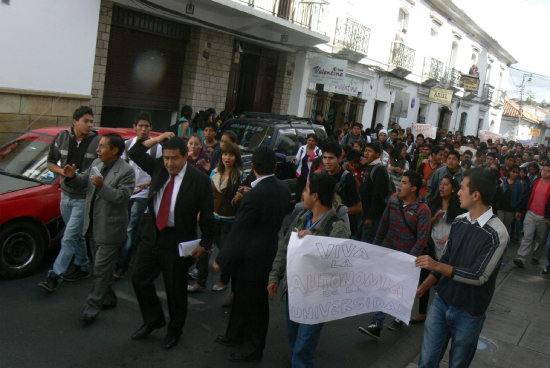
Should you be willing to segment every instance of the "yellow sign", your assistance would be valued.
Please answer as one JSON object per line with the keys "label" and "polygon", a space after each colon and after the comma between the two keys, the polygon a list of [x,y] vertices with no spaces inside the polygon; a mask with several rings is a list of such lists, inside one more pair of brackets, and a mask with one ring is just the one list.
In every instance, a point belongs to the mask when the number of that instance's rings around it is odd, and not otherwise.
{"label": "yellow sign", "polygon": [[480,78],[471,76],[465,75],[461,75],[460,82],[459,86],[463,87],[466,91],[478,91],[479,83],[479,79]]}
{"label": "yellow sign", "polygon": [[451,105],[452,101],[453,93],[455,93],[451,90],[449,90],[433,87],[430,90],[429,97],[429,101],[432,102],[439,103],[445,105]]}
{"label": "yellow sign", "polygon": [[532,128],[531,131],[531,136],[537,136],[537,137],[541,135],[541,129]]}

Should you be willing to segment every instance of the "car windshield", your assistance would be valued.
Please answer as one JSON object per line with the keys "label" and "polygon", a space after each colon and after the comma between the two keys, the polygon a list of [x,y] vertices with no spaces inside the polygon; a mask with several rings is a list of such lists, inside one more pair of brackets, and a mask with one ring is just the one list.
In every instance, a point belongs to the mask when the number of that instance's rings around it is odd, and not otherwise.
{"label": "car windshield", "polygon": [[287,156],[295,156],[300,146],[307,144],[307,135],[316,133],[313,129],[295,128],[288,128],[286,129],[279,129],[279,136],[275,145],[275,152],[283,154]]}
{"label": "car windshield", "polygon": [[46,168],[48,167],[47,159],[50,143],[48,142],[54,137],[32,134],[27,134],[21,138],[6,145],[0,148],[0,172],[4,172],[9,175],[12,175],[37,181],[47,184],[52,184],[58,176]]}
{"label": "car windshield", "polygon": [[230,125],[227,129],[234,132],[237,136],[237,141],[240,149],[244,151],[251,152],[261,146],[270,146],[273,133],[273,127],[263,125],[249,124],[245,122],[238,122]]}

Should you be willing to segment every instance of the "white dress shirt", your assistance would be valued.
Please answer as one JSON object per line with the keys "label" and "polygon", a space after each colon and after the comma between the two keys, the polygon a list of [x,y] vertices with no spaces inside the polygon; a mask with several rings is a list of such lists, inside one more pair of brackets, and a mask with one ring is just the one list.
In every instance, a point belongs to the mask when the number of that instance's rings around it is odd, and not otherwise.
{"label": "white dress shirt", "polygon": [[[127,157],[127,152],[125,151],[121,156],[122,159],[127,159],[129,164],[134,169],[135,175],[135,185],[134,191],[137,190],[138,185],[150,182],[151,178],[147,173],[143,170],[132,160]],[[147,198],[148,194],[149,187],[146,187],[138,193],[131,196],[131,198]],[[162,156],[162,151],[159,146],[156,151],[156,157],[152,158],[158,158]],[[137,141],[137,137],[133,137],[128,150],[132,148]],[[151,155],[151,148],[147,149],[147,154]]]}
{"label": "white dress shirt", "polygon": [[[170,209],[167,222],[167,227],[174,227],[174,215],[175,205],[179,190],[187,168],[187,162],[181,170],[174,178],[174,186],[170,205]],[[158,213],[164,192],[171,178],[169,177],[159,192],[155,195],[154,204],[155,214],[159,215]]]}
{"label": "white dress shirt", "polygon": [[269,175],[263,176],[259,178],[258,178],[252,182],[251,183],[251,188],[253,188],[261,181],[269,177],[273,177],[274,175],[275,174],[271,174]]}
{"label": "white dress shirt", "polygon": [[473,223],[478,222],[481,228],[482,227],[491,219],[494,213],[493,212],[492,207],[488,207],[490,208],[475,220],[473,222],[468,211],[465,215],[465,216],[468,221],[473,224]]}

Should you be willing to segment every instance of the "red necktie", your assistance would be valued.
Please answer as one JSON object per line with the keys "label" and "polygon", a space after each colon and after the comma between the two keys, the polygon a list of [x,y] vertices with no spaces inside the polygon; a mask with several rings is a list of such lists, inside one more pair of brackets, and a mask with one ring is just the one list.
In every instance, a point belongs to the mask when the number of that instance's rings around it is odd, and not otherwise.
{"label": "red necktie", "polygon": [[156,225],[159,230],[163,230],[167,226],[168,222],[168,218],[170,210],[171,201],[174,185],[174,175],[171,175],[171,178],[164,191],[159,208],[156,219]]}

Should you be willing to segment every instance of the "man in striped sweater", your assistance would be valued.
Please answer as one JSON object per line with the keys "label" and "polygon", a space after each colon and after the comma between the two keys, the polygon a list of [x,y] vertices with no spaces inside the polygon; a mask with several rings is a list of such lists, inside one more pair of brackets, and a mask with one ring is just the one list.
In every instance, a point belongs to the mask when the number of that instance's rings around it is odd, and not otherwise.
{"label": "man in striped sweater", "polygon": [[[385,209],[375,238],[374,244],[407,253],[419,257],[427,243],[430,233],[431,211],[419,192],[422,186],[422,177],[415,171],[411,170],[404,173],[399,184],[396,194],[392,196]],[[375,312],[371,324],[367,327],[359,327],[359,331],[378,340],[386,316],[385,312]],[[394,319],[388,329],[396,330],[403,326],[403,322],[398,319]]]}
{"label": "man in striped sweater", "polygon": [[419,363],[419,368],[438,367],[447,347],[449,339],[452,335],[449,365],[453,367],[466,367],[470,365],[476,351],[477,343],[485,318],[485,313],[493,295],[499,267],[509,239],[508,233],[504,225],[493,212],[490,204],[496,191],[496,183],[493,175],[487,170],[478,168],[467,171],[459,192],[461,207],[470,211],[454,219],[446,249],[440,261],[434,261],[430,256],[421,256],[416,259],[416,265],[432,272],[418,288],[417,297],[421,296],[437,282],[437,294],[428,312]]}

